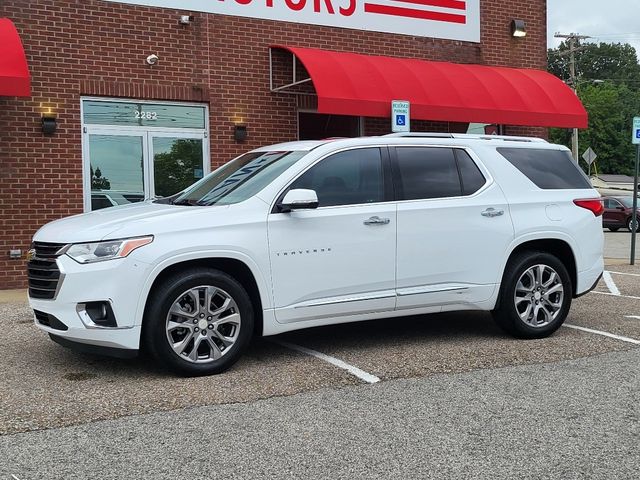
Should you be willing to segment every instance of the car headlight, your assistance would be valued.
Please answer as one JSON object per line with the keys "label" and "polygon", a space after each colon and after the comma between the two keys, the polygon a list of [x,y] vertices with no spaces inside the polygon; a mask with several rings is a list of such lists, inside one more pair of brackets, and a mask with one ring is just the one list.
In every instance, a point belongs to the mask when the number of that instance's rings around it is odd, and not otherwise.
{"label": "car headlight", "polygon": [[126,257],[136,249],[153,242],[153,236],[146,237],[139,237],[135,238],[76,244],[71,245],[65,253],[74,260],[79,263],[84,264],[97,262]]}

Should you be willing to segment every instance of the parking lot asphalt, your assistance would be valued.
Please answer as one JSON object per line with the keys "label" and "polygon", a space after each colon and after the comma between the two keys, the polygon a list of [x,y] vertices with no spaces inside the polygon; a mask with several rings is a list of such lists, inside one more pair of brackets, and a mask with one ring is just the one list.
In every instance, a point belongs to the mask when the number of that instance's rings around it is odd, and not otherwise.
{"label": "parking lot asphalt", "polygon": [[[506,449],[509,441],[548,455],[547,470],[541,464],[527,474],[552,472],[560,478],[607,478],[600,473],[614,470],[620,474],[608,478],[638,478],[626,474],[638,466],[640,450],[626,452],[628,442],[640,443],[638,406],[640,338],[640,268],[614,259],[607,264],[607,275],[592,293],[575,300],[566,324],[596,332],[562,328],[550,338],[532,341],[514,340],[498,330],[489,314],[464,312],[367,322],[312,329],[254,341],[248,353],[236,366],[223,375],[188,379],[176,377],[155,367],[150,359],[120,360],[79,354],[60,347],[35,328],[29,308],[20,292],[0,298],[0,341],[3,346],[3,359],[0,363],[0,478],[89,478],[82,473],[90,464],[71,451],[86,449],[99,456],[91,439],[100,438],[99,445],[115,442],[125,458],[134,458],[151,473],[161,467],[150,461],[163,445],[184,441],[181,435],[194,434],[215,437],[222,459],[214,479],[235,464],[228,442],[236,442],[238,454],[257,460],[236,477],[271,476],[275,464],[268,459],[285,440],[257,445],[265,431],[294,441],[282,471],[302,476],[302,468],[322,473],[320,451],[328,454],[338,478],[383,478],[370,469],[394,451],[390,436],[397,434],[396,442],[409,450],[400,471],[435,478],[488,478],[489,465],[480,458],[491,449]],[[323,360],[281,345],[281,341],[329,355],[382,380],[372,386],[354,375]],[[571,458],[583,460],[580,468],[569,470],[552,446],[555,427]],[[202,472],[182,478],[205,478],[207,451],[200,448],[184,453]],[[336,450],[345,434],[344,447],[370,452],[349,461]],[[42,457],[52,447],[72,456],[71,464]],[[419,462],[420,448],[431,449],[426,457],[436,461],[427,473]],[[148,432],[155,440],[147,456],[136,442]],[[412,430],[404,433],[393,427],[386,434],[387,420],[374,420],[377,414]],[[337,427],[329,415],[333,412],[349,426],[346,432]],[[105,470],[98,478],[126,478],[126,468],[119,474]],[[416,419],[419,429],[408,428],[402,414]],[[509,451],[510,460],[517,463],[534,462]],[[619,447],[604,461],[601,457],[615,440]],[[595,449],[588,463],[578,445]],[[332,432],[336,435],[335,445],[319,445]],[[437,475],[444,464],[459,475]],[[381,448],[379,457],[365,444],[367,440]],[[178,478],[178,465],[171,475],[154,474],[159,478]],[[521,477],[506,467],[503,478]],[[481,429],[482,420],[492,427],[489,434]],[[247,453],[245,441],[260,451]],[[586,438],[589,428],[600,438]],[[445,445],[450,446],[453,457],[446,457]],[[76,474],[67,469],[79,464]],[[497,456],[491,465],[502,465]],[[251,435],[236,436],[236,430]],[[457,417],[459,432],[453,431]],[[536,405],[536,388],[541,389]],[[408,397],[399,398],[404,388]],[[258,414],[272,408],[271,414]],[[608,467],[600,470],[599,461]]]}
{"label": "parking lot asphalt", "polygon": [[[622,259],[629,260],[631,251],[631,233],[625,229],[622,229],[616,232],[611,232],[605,229],[605,250],[604,248],[605,257],[609,259]],[[640,262],[640,234],[638,232],[636,242],[636,258],[637,262]]]}
{"label": "parking lot asphalt", "polygon": [[[205,405],[245,402],[327,388],[336,388],[362,383],[360,379],[328,363],[279,345],[268,338],[256,340],[245,357],[225,375],[200,378],[179,378],[156,368],[148,358],[121,360],[80,354],[60,347],[34,327],[30,310],[24,302],[0,304],[0,316],[5,327],[0,332],[4,355],[0,367],[3,388],[0,394],[0,433],[4,434],[71,425],[144,413]],[[348,324],[293,332],[276,338],[338,358],[384,380],[425,376],[515,365],[548,363],[634,348],[633,344],[602,336],[564,328],[550,338],[530,341],[516,340],[506,335],[495,326],[489,314],[464,312]],[[627,316],[640,316],[640,287],[638,267],[616,265],[612,278],[621,294],[613,296],[603,280],[595,292],[574,301],[567,323],[640,339],[640,320]]]}
{"label": "parking lot asphalt", "polygon": [[563,362],[481,370],[452,375],[444,374],[333,389],[321,389],[297,395],[244,403],[201,407],[137,416],[58,429],[0,437],[0,470],[9,479],[115,479],[142,478],[165,479],[225,478],[244,479],[268,478],[349,479],[427,478],[432,479],[637,479],[640,466],[638,447],[640,412],[640,349]]}

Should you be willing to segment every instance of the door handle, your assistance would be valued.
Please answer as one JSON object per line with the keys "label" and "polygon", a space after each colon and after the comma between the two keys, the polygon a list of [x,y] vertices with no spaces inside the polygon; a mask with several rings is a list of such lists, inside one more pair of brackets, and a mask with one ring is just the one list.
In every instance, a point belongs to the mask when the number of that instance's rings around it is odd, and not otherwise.
{"label": "door handle", "polygon": [[504,214],[504,210],[497,210],[494,208],[488,208],[482,212],[481,211],[481,215],[490,218],[501,216]]}
{"label": "door handle", "polygon": [[386,225],[390,223],[390,219],[388,218],[381,218],[377,216],[373,216],[369,218],[370,219],[363,221],[364,225]]}

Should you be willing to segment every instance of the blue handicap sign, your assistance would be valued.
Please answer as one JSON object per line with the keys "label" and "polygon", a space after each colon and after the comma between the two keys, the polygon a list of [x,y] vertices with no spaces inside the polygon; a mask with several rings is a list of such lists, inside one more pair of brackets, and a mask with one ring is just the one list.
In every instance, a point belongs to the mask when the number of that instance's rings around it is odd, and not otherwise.
{"label": "blue handicap sign", "polygon": [[[397,115],[396,118],[396,124],[402,126],[406,125],[406,116],[404,115]],[[640,138],[639,136],[638,138]]]}
{"label": "blue handicap sign", "polygon": [[636,130],[636,138],[639,139],[640,139],[640,129],[638,130]]}

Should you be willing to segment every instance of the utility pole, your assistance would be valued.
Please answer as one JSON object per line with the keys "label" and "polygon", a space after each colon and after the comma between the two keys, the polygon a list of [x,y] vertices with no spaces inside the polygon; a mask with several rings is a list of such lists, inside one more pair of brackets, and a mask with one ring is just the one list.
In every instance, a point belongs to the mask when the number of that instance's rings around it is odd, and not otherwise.
{"label": "utility pole", "polygon": [[[569,55],[570,81],[572,87],[577,96],[577,85],[576,70],[575,53],[585,48],[577,46],[579,41],[591,38],[591,36],[581,35],[574,33],[567,34],[555,33],[554,38],[563,38],[567,41],[569,48],[568,50],[559,54],[560,56]],[[578,139],[578,129],[574,127],[572,137],[572,151],[574,160],[578,163],[579,159]]]}

